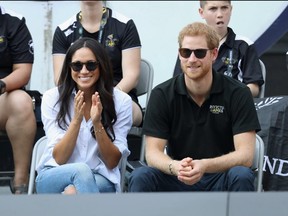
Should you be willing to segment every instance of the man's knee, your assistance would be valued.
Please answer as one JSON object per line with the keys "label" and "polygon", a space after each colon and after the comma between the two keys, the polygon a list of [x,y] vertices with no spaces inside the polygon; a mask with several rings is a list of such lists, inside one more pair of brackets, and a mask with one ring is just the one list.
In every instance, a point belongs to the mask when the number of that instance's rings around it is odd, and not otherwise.
{"label": "man's knee", "polygon": [[238,166],[231,168],[228,172],[229,184],[232,188],[230,189],[233,191],[237,190],[242,191],[253,191],[254,189],[254,181],[255,177],[252,170],[249,168],[242,166]]}
{"label": "man's knee", "polygon": [[146,167],[139,167],[141,168],[136,168],[131,174],[128,180],[129,185],[134,183],[135,182],[143,182],[145,177],[146,178],[147,178],[147,174],[149,174],[148,169],[150,168]]}
{"label": "man's knee", "polygon": [[229,171],[229,173],[230,177],[240,180],[242,180],[254,178],[253,171],[249,168],[242,166],[238,166],[231,168]]}
{"label": "man's knee", "polygon": [[8,98],[7,96],[8,104],[11,105],[13,107],[20,107],[21,109],[21,104],[23,109],[23,105],[26,106],[32,107],[32,100],[31,98],[25,91],[21,90],[15,90],[11,92],[10,91]]}
{"label": "man's knee", "polygon": [[137,168],[132,172],[128,180],[128,191],[131,192],[149,191],[151,189],[147,189],[153,184],[151,182],[154,169],[150,167],[144,166],[143,167]]}

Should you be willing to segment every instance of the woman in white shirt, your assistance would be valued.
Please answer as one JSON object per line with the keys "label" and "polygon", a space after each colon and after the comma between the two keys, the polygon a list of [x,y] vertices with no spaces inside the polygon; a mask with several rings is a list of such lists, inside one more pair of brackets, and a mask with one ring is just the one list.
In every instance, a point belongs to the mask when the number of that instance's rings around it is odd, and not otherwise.
{"label": "woman in white shirt", "polygon": [[113,73],[110,61],[104,48],[95,40],[91,38],[84,37],[74,42],[68,50],[65,57],[62,70],[59,79],[59,85],[45,92],[43,96],[41,108],[44,128],[48,141],[47,146],[39,164],[37,169],[38,175],[36,179],[36,189],[37,193],[61,193],[68,194],[83,193],[116,192],[120,192],[120,175],[118,164],[122,157],[127,157],[130,153],[127,147],[127,135],[132,125],[132,101],[129,95],[113,87]]}

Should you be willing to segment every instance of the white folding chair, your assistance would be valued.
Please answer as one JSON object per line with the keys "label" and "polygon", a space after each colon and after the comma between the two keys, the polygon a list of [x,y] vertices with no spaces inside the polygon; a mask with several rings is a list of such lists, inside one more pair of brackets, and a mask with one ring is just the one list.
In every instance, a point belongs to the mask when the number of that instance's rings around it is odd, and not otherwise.
{"label": "white folding chair", "polygon": [[29,195],[33,194],[35,190],[34,189],[35,178],[36,172],[36,167],[44,151],[47,141],[47,137],[45,136],[43,137],[42,137],[35,143],[32,154],[32,157],[30,169],[29,183],[28,188],[28,195]]}
{"label": "white folding chair", "polygon": [[263,173],[263,169],[264,151],[264,143],[261,137],[257,134],[256,135],[256,139],[254,157],[253,162],[252,169],[256,174],[256,190],[257,192],[261,192],[263,187],[262,185]]}
{"label": "white folding chair", "polygon": [[264,98],[265,94],[265,90],[266,78],[266,68],[264,63],[259,59],[260,64],[262,72],[262,75],[264,80],[264,84],[260,87],[259,98]]}

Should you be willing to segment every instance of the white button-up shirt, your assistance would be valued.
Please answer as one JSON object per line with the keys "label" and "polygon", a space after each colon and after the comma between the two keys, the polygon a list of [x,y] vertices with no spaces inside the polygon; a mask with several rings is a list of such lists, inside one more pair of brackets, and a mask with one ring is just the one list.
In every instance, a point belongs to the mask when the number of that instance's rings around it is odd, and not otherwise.
{"label": "white button-up shirt", "polygon": [[[93,170],[104,176],[116,185],[116,191],[120,191],[120,175],[119,168],[117,167],[111,170],[106,167],[99,154],[97,139],[96,141],[92,136],[90,130],[93,125],[91,118],[87,121],[83,118],[74,150],[71,156],[67,162],[68,163],[84,162]],[[61,129],[56,121],[56,117],[59,111],[59,103],[55,105],[59,97],[58,87],[55,87],[45,92],[42,99],[41,110],[42,121],[44,126],[45,133],[47,137],[47,145],[39,163],[36,168],[38,172],[46,166],[59,166],[54,159],[52,154],[54,146],[61,140],[66,132],[66,130]],[[113,97],[114,101],[117,118],[117,120],[113,126],[115,136],[114,145],[118,148],[122,155],[122,157],[127,157],[130,153],[127,146],[127,135],[132,125],[132,100],[129,95],[115,88]],[[70,100],[70,113],[71,119],[74,115],[74,99],[76,92],[74,90]],[[71,122],[67,116],[66,120],[68,124]]]}

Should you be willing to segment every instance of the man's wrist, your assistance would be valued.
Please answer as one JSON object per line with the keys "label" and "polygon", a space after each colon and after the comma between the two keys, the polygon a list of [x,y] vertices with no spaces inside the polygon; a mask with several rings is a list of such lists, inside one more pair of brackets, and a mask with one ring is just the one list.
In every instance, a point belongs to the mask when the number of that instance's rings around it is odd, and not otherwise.
{"label": "man's wrist", "polygon": [[0,80],[0,95],[1,95],[6,92],[6,83],[2,80]]}
{"label": "man's wrist", "polygon": [[175,175],[174,171],[173,170],[173,161],[175,160],[171,160],[168,166],[169,171],[171,175]]}

